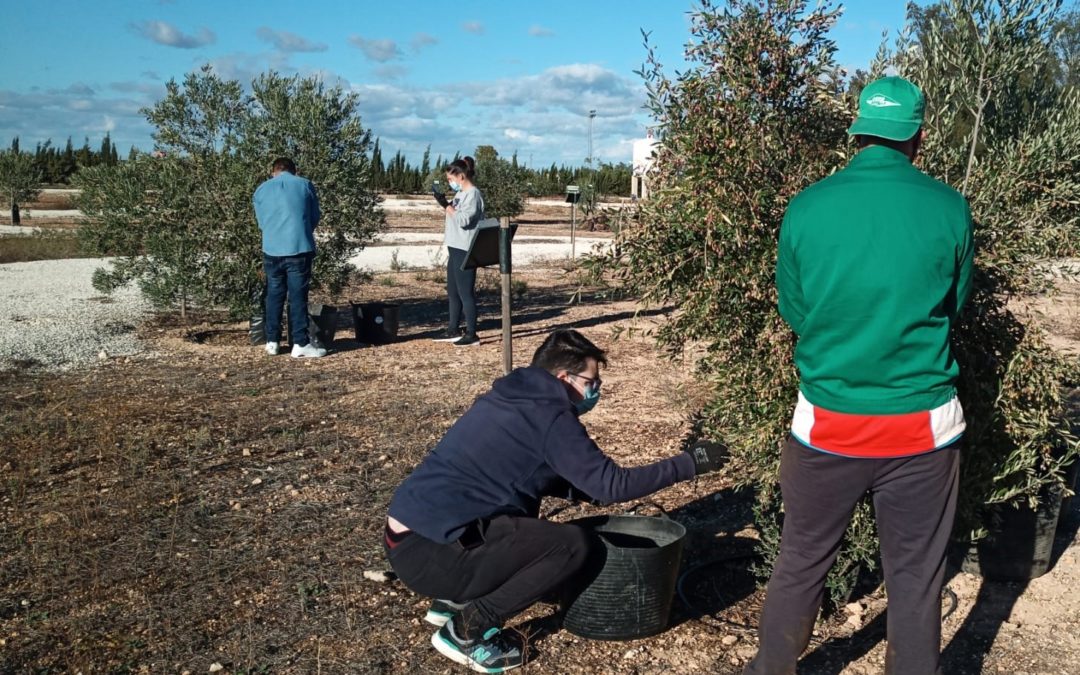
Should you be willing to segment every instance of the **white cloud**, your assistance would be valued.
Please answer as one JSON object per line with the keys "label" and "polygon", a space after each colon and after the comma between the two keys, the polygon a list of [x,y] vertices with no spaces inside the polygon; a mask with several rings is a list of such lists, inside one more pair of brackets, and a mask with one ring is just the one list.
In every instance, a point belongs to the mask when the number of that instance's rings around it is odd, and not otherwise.
{"label": "white cloud", "polygon": [[529,29],[527,33],[531,36],[538,37],[551,37],[555,35],[554,31],[534,23]]}
{"label": "white cloud", "polygon": [[70,85],[64,92],[84,96],[93,96],[95,93],[93,89],[87,85],[81,82],[77,82]]}
{"label": "white cloud", "polygon": [[549,69],[537,74],[486,82],[451,82],[440,86],[419,88],[394,84],[355,83],[351,89],[359,95],[359,107],[364,125],[380,138],[385,158],[400,148],[414,162],[430,143],[432,155],[452,156],[454,152],[472,153],[477,145],[492,144],[506,157],[517,151],[520,162],[582,164],[588,153],[588,109],[596,109],[599,115],[593,122],[594,154],[598,162],[630,162],[633,139],[643,137],[647,118],[642,106],[646,96],[640,82],[594,64],[572,64]]}
{"label": "white cloud", "polygon": [[409,69],[405,66],[400,64],[384,64],[372,69],[373,74],[380,80],[389,81],[399,80],[408,74]]}
{"label": "white cloud", "polygon": [[[296,69],[289,64],[289,54],[284,52],[276,51],[261,53],[234,52],[216,57],[207,62],[216,74],[226,80],[236,80],[247,86],[259,75],[269,70],[274,70],[280,73],[289,74],[295,73]],[[193,70],[197,70],[202,64],[197,64]]]}
{"label": "white cloud", "polygon": [[387,84],[364,84],[353,84],[352,90],[359,95],[359,107],[367,125],[366,119],[386,120],[414,116],[425,119],[434,119],[451,111],[459,103],[458,96],[430,89],[421,90]]}
{"label": "white cloud", "polygon": [[414,52],[418,52],[426,47],[435,45],[439,42],[438,38],[427,33],[419,32],[413,36],[410,45]]}
{"label": "white cloud", "polygon": [[255,34],[262,40],[272,45],[277,49],[284,52],[322,52],[327,50],[327,44],[313,42],[299,35],[286,31],[276,31],[266,26],[261,26]]}
{"label": "white cloud", "polygon": [[131,28],[139,35],[161,45],[185,49],[193,49],[211,44],[216,41],[216,36],[212,31],[205,27],[200,28],[198,34],[190,35],[184,33],[172,24],[162,21],[148,20],[131,24]]}
{"label": "white cloud", "polygon": [[544,139],[542,136],[527,133],[519,129],[513,128],[507,128],[503,130],[503,136],[512,141],[524,142],[531,145],[536,145],[542,143]]}
{"label": "white cloud", "polygon": [[401,52],[395,41],[388,39],[369,39],[353,34],[348,39],[349,43],[361,50],[368,59],[382,63],[401,57]]}
{"label": "white cloud", "polygon": [[138,94],[143,94],[156,99],[162,98],[166,94],[166,89],[164,85],[159,83],[140,82],[132,81],[121,81],[108,84],[110,89],[121,93]]}
{"label": "white cloud", "polygon": [[[230,53],[210,61],[217,75],[247,84],[257,75],[271,68],[285,74],[317,75],[332,86],[337,84],[358,95],[358,108],[364,127],[381,139],[385,158],[401,149],[412,163],[418,161],[426,146],[431,144],[432,159],[441,154],[445,160],[457,151],[471,154],[478,145],[491,144],[508,158],[516,149],[519,161],[549,166],[552,162],[580,165],[588,153],[588,109],[597,109],[598,115],[592,124],[596,161],[630,161],[629,139],[643,137],[647,118],[641,106],[646,97],[639,80],[595,64],[567,64],[520,77],[483,81],[451,82],[425,87],[404,84],[405,63],[373,63],[368,76],[351,82],[331,71],[291,66],[290,53],[269,49],[261,53]],[[108,128],[121,149],[133,144],[149,148],[152,128],[138,111],[164,96],[162,80],[133,75],[131,79],[92,85],[78,82],[62,88],[18,93],[0,90],[0,146],[4,136],[20,135],[27,147],[51,137],[61,143],[71,134],[78,144],[84,134],[96,140]]]}
{"label": "white cloud", "polygon": [[0,90],[0,137],[20,137],[25,147],[48,140],[62,147],[69,135],[77,146],[81,144],[83,136],[90,136],[92,148],[104,132],[111,132],[113,140],[122,148],[135,144],[148,146],[152,129],[139,110],[153,102],[147,98],[111,98],[82,94],[72,91],[79,87],[68,87],[68,89],[26,93]]}
{"label": "white cloud", "polygon": [[478,21],[467,21],[462,24],[462,28],[467,32],[477,35],[482,35],[485,31],[484,25]]}
{"label": "white cloud", "polygon": [[523,107],[536,112],[561,108],[584,116],[591,108],[597,110],[600,117],[618,117],[638,114],[644,101],[644,90],[640,83],[595,64],[572,64],[550,68],[537,75],[486,82],[466,83],[455,87],[479,106],[502,106]]}

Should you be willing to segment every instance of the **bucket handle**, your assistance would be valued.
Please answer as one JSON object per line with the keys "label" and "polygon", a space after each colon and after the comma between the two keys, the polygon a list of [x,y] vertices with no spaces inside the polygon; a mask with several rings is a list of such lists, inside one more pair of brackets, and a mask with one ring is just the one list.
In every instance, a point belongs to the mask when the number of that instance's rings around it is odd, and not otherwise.
{"label": "bucket handle", "polygon": [[651,506],[661,512],[655,516],[665,520],[671,520],[670,516],[664,508],[654,501],[639,501],[628,508],[625,513],[628,514],[637,514],[638,509],[643,506]]}

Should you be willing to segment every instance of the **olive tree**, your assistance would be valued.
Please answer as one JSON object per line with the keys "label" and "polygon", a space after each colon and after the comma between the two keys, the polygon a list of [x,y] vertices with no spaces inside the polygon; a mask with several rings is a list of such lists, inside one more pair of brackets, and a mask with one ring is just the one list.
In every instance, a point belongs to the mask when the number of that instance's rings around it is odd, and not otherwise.
{"label": "olive tree", "polygon": [[[650,50],[643,76],[660,137],[651,196],[619,231],[612,252],[594,262],[646,305],[670,305],[676,308],[655,332],[660,344],[675,355],[691,344],[706,348],[697,370],[715,392],[701,412],[701,427],[730,444],[739,482],[755,487],[765,573],[776,554],[779,534],[778,472],[781,440],[786,436],[797,394],[792,332],[777,314],[774,271],[780,222],[791,197],[844,164],[856,150],[844,133],[854,114],[855,97],[833,60],[834,46],[828,35],[837,15],[832,5],[795,0],[732,0],[721,5],[705,1],[693,16],[685,72],[667,76]],[[1037,501],[1045,488],[1062,485],[1062,468],[1075,459],[1078,446],[1068,434],[1059,384],[1067,366],[1046,346],[1036,325],[1012,312],[1008,301],[1044,288],[1046,258],[1076,250],[1080,197],[1080,100],[1045,71],[1059,3],[1052,0],[950,0],[913,16],[895,55],[884,49],[861,80],[877,77],[890,65],[924,88],[929,103],[922,168],[967,194],[976,217],[977,260],[973,296],[952,339],[962,374],[959,389],[970,427],[962,471],[960,533],[981,536],[986,505]],[[878,547],[870,505],[864,502],[856,511],[828,583],[834,601],[845,596],[861,569],[874,565]]]}
{"label": "olive tree", "polygon": [[292,156],[301,174],[313,180],[320,194],[323,218],[318,229],[313,285],[335,291],[347,280],[349,257],[372,240],[385,223],[376,196],[370,189],[369,133],[362,128],[355,94],[325,85],[316,78],[286,78],[270,72],[254,80],[249,93],[240,82],[221,79],[207,66],[187,75],[182,83],[169,81],[165,98],[143,112],[154,127],[155,152],[115,166],[97,166],[80,171],[75,182],[82,190],[80,206],[90,219],[81,234],[87,248],[116,259],[95,274],[94,285],[105,293],[130,282],[137,282],[150,300],[159,307],[178,306],[183,315],[190,304],[206,307],[224,306],[236,314],[248,313],[261,285],[261,236],[253,214],[252,195],[259,183],[268,178],[271,161],[278,156]]}
{"label": "olive tree", "polygon": [[475,183],[484,196],[485,208],[485,215],[490,218],[514,217],[522,213],[524,209],[525,181],[521,171],[503,158],[493,157],[482,161],[477,158]]}
{"label": "olive tree", "polygon": [[12,224],[17,225],[21,224],[19,204],[34,200],[40,192],[39,188],[42,177],[40,170],[37,166],[33,155],[19,151],[16,146],[9,150],[0,152],[0,190],[8,200]]}
{"label": "olive tree", "polygon": [[[851,149],[845,142],[851,112],[828,33],[838,11],[826,3],[812,7],[804,0],[735,0],[719,5],[706,1],[692,17],[692,37],[684,56],[690,67],[675,77],[668,77],[650,49],[643,75],[661,143],[657,150],[651,192],[632,221],[621,225],[611,260],[618,280],[647,305],[673,305],[678,309],[656,331],[660,344],[675,354],[690,344],[704,344],[708,351],[697,372],[713,385],[714,395],[701,413],[705,430],[722,438],[731,448],[739,481],[757,488],[759,525],[762,530],[766,567],[775,555],[779,529],[777,478],[780,448],[797,396],[797,376],[793,363],[794,335],[776,311],[777,296],[773,277],[779,229],[788,201],[802,189],[842,165]],[[856,569],[861,558],[849,548],[841,556],[840,577]],[[862,532],[873,526],[864,506],[854,524]]]}
{"label": "olive tree", "polygon": [[1015,311],[1019,299],[1048,290],[1048,260],[1080,250],[1080,92],[1060,81],[1055,51],[1061,8],[1059,0],[947,0],[934,6],[915,37],[913,25],[900,41],[894,61],[901,73],[923,86],[928,102],[922,167],[963,192],[971,204],[975,223],[976,265],[972,296],[955,336],[954,351],[961,366],[960,396],[969,422],[962,467],[958,530],[977,538],[985,533],[987,506],[1013,504],[1033,506],[1051,490],[1063,487],[1063,469],[1076,459],[1078,448],[1070,433],[1061,384],[1070,365],[1049,347],[1036,320]]}

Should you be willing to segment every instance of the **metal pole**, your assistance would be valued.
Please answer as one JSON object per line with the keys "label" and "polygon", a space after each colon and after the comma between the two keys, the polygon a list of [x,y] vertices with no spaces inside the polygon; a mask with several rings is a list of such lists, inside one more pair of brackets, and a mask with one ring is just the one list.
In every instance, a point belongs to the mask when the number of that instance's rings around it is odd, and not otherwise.
{"label": "metal pole", "polygon": [[500,245],[499,249],[500,257],[500,267],[502,286],[501,308],[502,312],[502,343],[504,374],[509,374],[513,368],[512,349],[511,292],[511,249],[510,240],[509,217],[501,217],[500,222]]}
{"label": "metal pole", "polygon": [[576,202],[571,201],[572,214],[571,233],[571,261],[575,260],[575,241],[576,219]]}
{"label": "metal pole", "polygon": [[[589,172],[589,176],[588,191],[586,195],[590,209],[589,215],[594,217],[597,201],[597,197],[595,185],[595,170],[593,164],[593,120],[596,115],[596,110],[589,110],[589,127],[588,146],[589,154],[588,158]],[[573,235],[572,237],[572,258],[573,256]]]}
{"label": "metal pole", "polygon": [[596,115],[596,110],[590,110],[588,114],[589,116],[588,154],[588,163],[590,171],[593,169],[593,142],[592,138],[593,134],[593,120]]}

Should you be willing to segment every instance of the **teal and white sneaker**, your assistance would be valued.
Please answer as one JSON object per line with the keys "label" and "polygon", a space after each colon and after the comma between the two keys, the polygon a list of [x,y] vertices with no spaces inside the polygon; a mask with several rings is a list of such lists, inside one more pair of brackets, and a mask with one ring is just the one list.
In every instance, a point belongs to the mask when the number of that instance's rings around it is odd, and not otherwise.
{"label": "teal and white sneaker", "polygon": [[432,635],[432,644],[440,653],[457,663],[467,666],[474,671],[484,673],[500,673],[521,666],[524,662],[524,644],[520,637],[501,632],[498,628],[492,628],[485,632],[482,638],[474,640],[463,640],[456,635],[454,628],[454,621],[452,617],[436,632]]}
{"label": "teal and white sneaker", "polygon": [[424,618],[425,622],[441,628],[449,619],[460,611],[465,605],[442,599],[433,599],[428,609]]}

